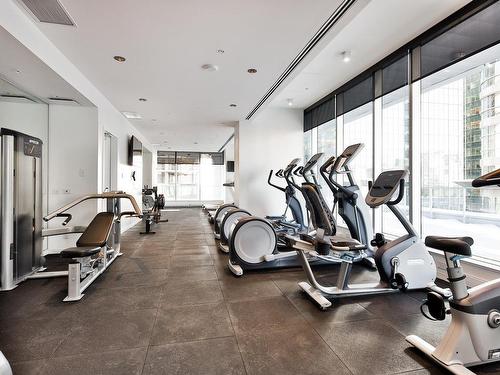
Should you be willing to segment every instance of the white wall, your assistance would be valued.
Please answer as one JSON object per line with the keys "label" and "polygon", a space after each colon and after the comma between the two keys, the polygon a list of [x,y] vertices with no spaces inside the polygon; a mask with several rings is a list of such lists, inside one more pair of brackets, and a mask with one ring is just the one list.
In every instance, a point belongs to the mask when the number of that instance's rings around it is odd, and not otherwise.
{"label": "white wall", "polygon": [[[142,172],[127,164],[128,140],[131,135],[135,135],[148,149],[153,149],[152,145],[147,142],[145,138],[76,67],[72,62],[68,60],[42,32],[38,29],[33,20],[16,5],[14,0],[2,0],[0,4],[0,25],[17,39],[36,56],[46,64],[95,105],[98,111],[97,148],[97,162],[94,168],[98,171],[98,175],[94,191],[102,192],[102,160],[104,131],[107,131],[118,138],[118,151],[117,187],[134,195],[139,202],[141,197],[142,177]],[[122,228],[127,229],[138,220],[122,220]],[[136,170],[137,180],[132,182],[131,175],[133,170]],[[131,206],[124,204],[123,209],[128,210]]]}
{"label": "white wall", "polygon": [[152,152],[146,149],[143,149],[143,185],[153,186],[153,178],[152,174],[153,168],[153,163]]}
{"label": "white wall", "polygon": [[[65,105],[51,105],[49,107],[49,134],[48,171],[49,213],[79,197],[96,192],[98,174],[97,170],[98,134],[97,108]],[[81,204],[74,209],[68,211],[73,217],[70,225],[88,225],[95,215],[98,205],[96,201],[88,201]],[[50,251],[58,251],[74,245],[78,235],[70,235],[49,238],[48,247]],[[49,223],[49,227],[60,227],[61,219],[55,219]]]}
{"label": "white wall", "polygon": [[247,209],[253,214],[258,216],[282,214],[286,206],[284,194],[276,189],[271,187],[266,183],[270,168],[276,170],[285,167],[293,158],[302,157],[303,151],[303,111],[296,109],[267,108],[255,118],[249,121],[242,121],[238,124],[235,134],[235,155],[236,163],[235,174],[236,194],[237,204],[242,208]]}

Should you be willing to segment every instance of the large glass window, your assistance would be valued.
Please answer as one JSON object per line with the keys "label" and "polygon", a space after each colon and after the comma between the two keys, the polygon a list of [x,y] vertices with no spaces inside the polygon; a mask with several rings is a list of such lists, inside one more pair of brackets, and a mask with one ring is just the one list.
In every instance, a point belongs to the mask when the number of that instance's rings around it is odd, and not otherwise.
{"label": "large glass window", "polygon": [[[327,159],[336,154],[336,120],[334,119],[322,125],[317,128],[317,152],[321,152],[324,154],[318,163],[318,166],[321,166]],[[329,205],[329,207],[333,207],[333,194],[327,184],[321,176],[318,176],[318,181],[321,187],[323,195],[326,201]]]}
{"label": "large glass window", "polygon": [[344,116],[343,137],[344,147],[357,143],[363,143],[365,147],[353,161],[350,166],[354,177],[364,196],[368,191],[368,181],[373,180],[373,103],[368,103],[343,115]]}
{"label": "large glass window", "polygon": [[[381,142],[382,170],[401,169],[409,170],[409,92],[408,87],[403,87],[382,97],[382,113]],[[387,234],[394,235],[400,235],[405,233],[404,229],[392,212],[384,205],[382,216],[382,231]],[[407,182],[405,190],[405,197],[397,206],[405,215],[409,220],[409,185]]]}
{"label": "large glass window", "polygon": [[496,247],[500,234],[500,189],[475,189],[471,187],[471,180],[485,173],[500,167],[500,112],[495,104],[500,102],[500,63],[494,58],[500,56],[500,48],[494,47],[449,67],[422,80],[421,106],[422,182],[422,235],[434,234],[471,236],[475,239],[474,252],[476,256],[493,259],[500,259]]}
{"label": "large glass window", "polygon": [[[374,172],[396,169],[407,169],[412,175],[406,186],[405,197],[397,206],[422,235],[469,236],[474,238],[473,256],[488,262],[500,262],[500,254],[496,248],[500,234],[500,189],[494,188],[475,189],[470,185],[475,178],[500,167],[500,27],[498,21],[500,2],[471,2],[467,7],[409,43],[409,48],[401,48],[310,107],[304,112],[304,148],[306,160],[317,151],[326,153],[323,159],[341,151],[337,146],[344,147],[354,143],[362,143],[366,146],[351,164],[353,175],[364,196],[367,192],[368,182],[374,178]],[[373,216],[375,229],[389,235],[397,236],[405,234],[405,230],[386,206]],[[332,199],[326,184],[320,179],[325,197]]]}
{"label": "large glass window", "polygon": [[176,198],[175,192],[176,184],[176,164],[158,164],[157,169],[157,176],[158,194],[163,194],[166,200],[175,200]]}
{"label": "large glass window", "polygon": [[313,150],[312,149],[312,130],[310,130],[304,133],[304,163],[311,158]]}
{"label": "large glass window", "polygon": [[224,189],[223,184],[225,177],[225,169],[223,157],[218,153],[207,153],[203,154],[195,153],[177,152],[179,153],[158,151],[157,177],[158,193],[164,195],[167,201],[220,201],[224,200]]}

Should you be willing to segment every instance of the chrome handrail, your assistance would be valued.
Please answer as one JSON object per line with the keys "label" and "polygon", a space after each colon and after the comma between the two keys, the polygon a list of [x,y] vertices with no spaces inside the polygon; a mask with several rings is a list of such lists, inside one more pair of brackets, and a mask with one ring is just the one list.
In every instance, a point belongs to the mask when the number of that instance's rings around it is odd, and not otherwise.
{"label": "chrome handrail", "polygon": [[81,197],[54,211],[43,218],[43,220],[47,222],[75,206],[85,201],[92,199],[128,199],[131,203],[135,212],[138,216],[142,215],[142,212],[133,196],[121,191],[116,192],[106,192],[98,194],[92,194]]}

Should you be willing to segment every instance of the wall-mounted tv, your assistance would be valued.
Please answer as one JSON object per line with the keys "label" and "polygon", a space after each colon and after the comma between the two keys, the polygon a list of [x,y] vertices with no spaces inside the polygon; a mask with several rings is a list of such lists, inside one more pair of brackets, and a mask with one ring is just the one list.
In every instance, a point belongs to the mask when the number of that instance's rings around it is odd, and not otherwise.
{"label": "wall-mounted tv", "polygon": [[142,151],[143,153],[142,147],[142,143],[134,136],[132,136],[129,141],[128,154],[128,163],[130,166],[134,165],[134,157],[142,156]]}

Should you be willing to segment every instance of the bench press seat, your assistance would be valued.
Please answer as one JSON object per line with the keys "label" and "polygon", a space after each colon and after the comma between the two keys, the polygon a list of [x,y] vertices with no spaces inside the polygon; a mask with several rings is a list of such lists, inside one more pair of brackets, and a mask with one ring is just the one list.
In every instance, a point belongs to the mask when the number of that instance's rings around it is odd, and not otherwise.
{"label": "bench press seat", "polygon": [[96,254],[100,252],[101,248],[102,247],[71,247],[73,248],[68,248],[64,250],[60,253],[61,257],[66,258],[81,258],[91,256]]}
{"label": "bench press seat", "polygon": [[60,254],[62,258],[79,258],[91,256],[97,254],[106,244],[112,228],[114,220],[114,214],[109,212],[99,212],[94,218],[82,234],[76,243],[77,247],[73,247],[63,250]]}

